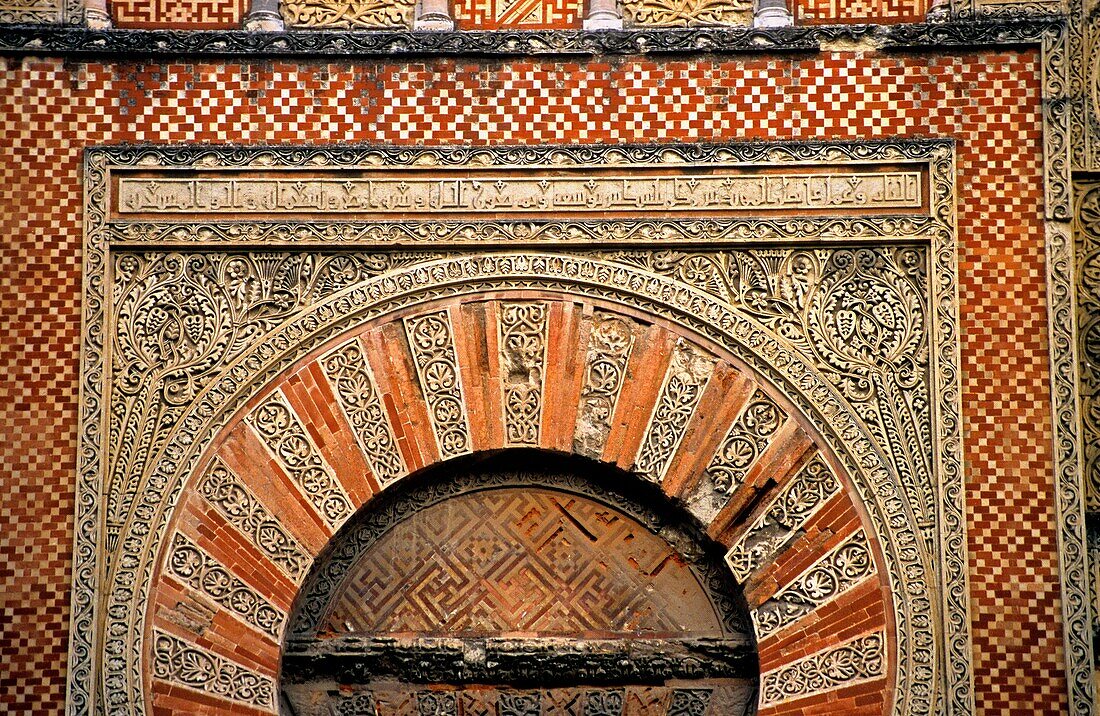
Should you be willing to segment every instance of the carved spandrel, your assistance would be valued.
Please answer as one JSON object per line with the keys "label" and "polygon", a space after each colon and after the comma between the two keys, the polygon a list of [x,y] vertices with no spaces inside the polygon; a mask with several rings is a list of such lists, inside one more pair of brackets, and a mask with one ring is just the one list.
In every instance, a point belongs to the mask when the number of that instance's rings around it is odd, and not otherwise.
{"label": "carved spandrel", "polygon": [[716,172],[685,177],[639,174],[575,176],[563,177],[537,171],[528,176],[493,175],[444,178],[418,176],[326,179],[320,178],[120,178],[117,210],[120,215],[186,215],[220,213],[263,215],[310,213],[365,215],[387,217],[421,214],[456,216],[489,216],[504,213],[552,213],[556,215],[620,214],[651,214],[673,212],[753,213],[798,210],[841,212],[871,210],[917,214],[924,207],[921,172],[893,172],[744,175]]}
{"label": "carved spandrel", "polygon": [[[752,315],[822,366],[825,377],[844,395],[875,434],[883,449],[893,456],[930,547],[935,537],[937,491],[932,474],[932,456],[925,446],[932,444],[932,402],[927,328],[928,252],[921,247],[883,247],[854,249],[759,249],[716,251],[600,251],[596,255],[688,283]],[[705,513],[715,508],[700,497],[696,506]]]}
{"label": "carved spandrel", "polygon": [[192,399],[218,375],[218,371],[262,338],[266,333],[304,307],[312,305],[349,286],[401,267],[439,256],[423,252],[337,254],[268,251],[189,255],[171,252],[118,253],[113,266],[114,330],[111,373],[113,377],[109,425],[110,457],[106,508],[107,542],[112,547],[129,515],[136,484],[149,465],[148,458],[162,443]]}

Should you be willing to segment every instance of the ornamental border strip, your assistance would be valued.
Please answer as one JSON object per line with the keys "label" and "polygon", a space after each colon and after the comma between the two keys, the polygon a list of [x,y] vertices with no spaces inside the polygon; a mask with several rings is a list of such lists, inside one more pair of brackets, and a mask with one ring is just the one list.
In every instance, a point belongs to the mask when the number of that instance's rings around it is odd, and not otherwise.
{"label": "ornamental border strip", "polygon": [[[898,598],[899,646],[908,657],[898,663],[899,684],[916,688],[898,699],[896,708],[906,710],[905,698],[914,698],[937,710],[943,704],[953,713],[968,713],[973,704],[966,575],[961,450],[954,181],[954,142],[942,139],[833,142],[654,145],[411,148],[366,146],[308,147],[121,146],[90,148],[85,155],[85,196],[86,218],[80,430],[69,692],[69,713],[94,711],[93,693],[107,685],[113,693],[140,694],[140,680],[131,684],[123,662],[140,659],[140,644],[118,642],[120,671],[107,664],[108,675],[97,673],[108,626],[107,605],[139,604],[148,585],[148,566],[122,569],[130,575],[113,585],[123,587],[116,602],[97,581],[108,574],[99,552],[101,524],[100,479],[104,457],[106,408],[103,389],[113,327],[107,282],[111,241],[107,211],[109,169],[135,166],[298,167],[346,166],[380,157],[393,166],[408,166],[430,156],[441,165],[466,163],[473,157],[487,157],[501,164],[536,166],[556,160],[579,164],[607,164],[615,161],[658,162],[675,153],[678,161],[805,162],[920,161],[929,163],[932,216],[936,230],[923,238],[930,242],[930,320],[937,349],[932,359],[932,394],[937,402],[937,474],[941,482],[939,555],[942,566],[944,630],[938,637],[926,613],[908,613],[936,598],[923,587]],[[553,260],[593,267],[615,267],[616,274],[644,276],[646,286],[592,287],[576,277],[510,277],[507,270],[495,279],[476,270],[449,293],[476,290],[496,281],[507,287],[518,281],[531,280],[641,307],[721,343],[731,341],[733,334],[694,315],[721,315],[727,305],[681,283],[616,264],[552,254]],[[397,290],[405,297],[380,301],[391,307],[423,292],[413,269],[402,269],[310,308],[269,336],[276,342],[254,356],[265,366],[250,371],[249,383],[269,379],[286,346],[272,354],[273,346],[295,334],[301,339],[342,329],[330,314],[325,330],[305,329],[311,314],[341,301],[359,303],[356,313],[361,321],[382,298],[367,299],[366,293]],[[763,349],[782,355],[783,366],[759,365],[760,370],[799,394],[797,402],[808,415],[823,415],[815,401],[835,402],[831,389],[819,381],[781,346],[770,347],[764,330]],[[835,449],[846,452],[849,470],[870,475],[856,453],[875,464],[884,459],[862,436],[857,449],[846,442],[864,434],[850,417],[819,417],[820,424],[847,420],[844,430],[831,429]],[[197,407],[192,420],[221,422],[229,385],[239,382],[246,364],[239,362],[209,389],[218,394],[216,402]],[[195,460],[189,439],[165,447],[170,464]],[[921,552],[917,534],[907,534],[896,548],[910,560]],[[870,485],[886,478],[885,474],[864,483],[863,499],[875,500]],[[161,475],[149,475],[151,489],[170,488]],[[145,526],[145,536],[128,535],[128,542],[143,542],[158,532]],[[675,306],[670,297],[693,301],[691,312]],[[890,577],[899,587],[908,577],[890,568]],[[125,633],[144,619],[139,613],[130,626],[114,622]],[[230,246],[216,240],[205,248],[223,251]],[[460,257],[429,263],[459,265]],[[147,503],[138,507],[155,523]],[[937,667],[934,652],[943,654],[944,664]],[[925,624],[912,634],[901,627]],[[414,285],[394,285],[400,276]],[[797,370],[798,380],[784,374]]]}
{"label": "ornamental border strip", "polygon": [[1050,29],[1065,24],[1061,15],[980,16],[979,20],[889,25],[820,25],[774,28],[731,27],[586,31],[571,30],[459,31],[448,32],[307,30],[284,32],[260,32],[240,30],[98,30],[32,25],[0,26],[0,55],[135,56],[289,57],[301,56],[393,58],[431,56],[497,56],[642,54],[753,54],[783,52],[820,52],[835,44],[859,44],[868,49],[891,50],[990,47],[1037,44]]}

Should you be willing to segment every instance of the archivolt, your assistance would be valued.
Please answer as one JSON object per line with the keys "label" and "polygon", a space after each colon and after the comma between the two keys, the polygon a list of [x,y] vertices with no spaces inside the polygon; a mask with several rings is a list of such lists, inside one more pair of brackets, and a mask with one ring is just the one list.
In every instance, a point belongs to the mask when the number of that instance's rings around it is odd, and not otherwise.
{"label": "archivolt", "polygon": [[[601,457],[659,482],[665,490],[688,502],[703,473],[717,477],[710,464],[694,465],[680,454],[685,443],[714,455],[739,414],[734,401],[711,413],[697,409],[723,380],[734,382],[742,375],[745,406],[751,401],[755,388],[791,417],[819,456],[823,471],[835,473],[844,498],[867,523],[831,542],[816,542],[816,559],[798,569],[794,564],[764,601],[798,604],[801,598],[781,589],[822,568],[840,582],[854,541],[864,540],[871,555],[870,572],[851,575],[857,581],[874,573],[884,578],[884,589],[870,589],[885,601],[887,635],[892,643],[894,713],[932,713],[935,701],[935,674],[938,672],[929,587],[933,584],[929,556],[923,551],[899,479],[843,398],[791,348],[747,316],[703,293],[669,279],[601,261],[537,254],[496,254],[434,261],[352,287],[298,315],[230,366],[195,402],[155,463],[138,499],[142,526],[132,525],[110,588],[106,651],[123,657],[105,667],[105,683],[129,689],[134,704],[153,691],[143,685],[143,672],[169,682],[173,664],[184,658],[189,645],[168,623],[154,623],[168,611],[148,608],[166,594],[164,575],[171,570],[177,540],[187,540],[187,501],[197,500],[221,458],[213,455],[229,442],[235,425],[262,442],[265,425],[272,440],[266,447],[277,457],[279,440],[311,441],[301,420],[295,418],[303,404],[283,389],[288,377],[357,339],[372,369],[388,360],[383,325],[400,326],[410,347],[413,372],[407,375],[412,383],[426,386],[424,403],[407,408],[424,416],[417,449],[390,454],[392,474],[386,478],[384,459],[362,472],[359,484],[343,480],[334,457],[307,448],[296,466],[283,461],[284,474],[297,470],[310,475],[311,488],[301,492],[319,519],[313,527],[287,531],[287,544],[300,543],[302,556],[288,547],[274,565],[303,564],[319,552],[327,535],[388,481],[416,467],[417,454],[425,464],[474,449],[534,444],[564,451],[594,450]],[[578,440],[577,418],[565,432],[532,435],[522,420],[512,426],[504,410],[480,428],[470,416],[439,407],[448,399],[467,405],[475,391],[462,385],[458,397],[445,387],[451,383],[434,379],[424,372],[442,356],[456,365],[459,382],[468,375],[461,366],[475,343],[500,347],[500,336],[454,337],[454,311],[481,297],[500,317],[505,309],[494,297],[514,304],[543,305],[548,311],[586,304],[640,325],[653,324],[648,345],[665,345],[642,364],[654,371],[648,381],[633,381],[617,397],[616,413],[629,407],[645,429],[623,432],[598,449]],[[765,513],[754,510],[743,524],[727,501],[716,514],[696,511],[731,551],[731,565],[743,581],[768,568],[776,556],[768,553],[762,564],[737,552],[758,543],[752,541],[753,521]],[[234,695],[212,694],[255,707],[266,656],[253,654],[254,669],[234,663],[223,654],[202,654]],[[684,421],[647,448],[669,385],[678,380],[677,395],[692,394]],[[775,653],[789,653],[801,664],[823,655],[800,655],[783,631],[799,614],[783,616],[785,607],[762,609],[758,633],[776,634]],[[228,606],[228,615],[274,645],[272,614],[259,608],[245,614]],[[197,543],[178,548],[191,556],[174,580],[178,587],[188,580],[187,574],[223,566]],[[508,368],[499,363],[493,391],[483,393],[483,407],[508,403]],[[782,684],[784,660],[768,660],[766,639],[761,641],[761,668]],[[542,391],[555,390],[552,375],[564,363],[544,358]],[[783,480],[791,482],[813,462],[812,457],[788,467]],[[534,389],[519,369],[511,384],[520,392]],[[465,446],[454,432],[464,418]],[[291,571],[272,578],[294,585]],[[263,595],[278,621],[280,606]],[[768,705],[767,683],[763,683],[762,704]],[[773,690],[780,702],[792,695]],[[724,513],[728,524],[713,528]],[[432,354],[418,361],[418,350]]]}

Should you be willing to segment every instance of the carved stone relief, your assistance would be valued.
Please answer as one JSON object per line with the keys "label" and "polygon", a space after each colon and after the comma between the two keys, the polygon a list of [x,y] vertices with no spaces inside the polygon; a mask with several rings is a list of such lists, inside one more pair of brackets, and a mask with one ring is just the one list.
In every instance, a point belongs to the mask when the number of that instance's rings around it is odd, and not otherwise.
{"label": "carved stone relief", "polygon": [[[812,417],[851,473],[884,545],[892,588],[906,595],[895,618],[903,650],[895,666],[900,712],[931,712],[936,687],[966,710],[969,672],[958,428],[952,147],[944,141],[876,144],[450,149],[346,148],[338,155],[323,150],[167,148],[97,150],[88,152],[88,268],[81,476],[75,573],[72,686],[74,709],[95,695],[109,708],[142,703],[140,635],[151,565],[180,485],[229,411],[302,354],[381,313],[439,297],[532,287],[596,297],[677,323],[728,347],[785,392],[794,407]],[[434,223],[247,221],[233,227],[204,219],[113,221],[107,201],[110,172],[136,166],[280,169],[333,166],[482,163],[508,167],[615,164],[660,166],[672,156],[677,166],[763,162],[811,167],[851,160],[924,167],[931,205],[925,214],[816,216],[790,221],[751,215],[683,222],[641,216],[627,221],[576,220],[517,222],[495,217]],[[406,318],[407,337],[444,457],[470,450],[459,374],[446,312]],[[587,357],[592,434],[574,436],[592,451],[603,442],[600,412],[617,398],[634,333],[609,328],[591,339],[615,347]],[[667,468],[667,447],[683,438],[678,416],[697,399],[672,400],[701,392],[707,380],[697,360],[686,360],[664,414],[644,441],[638,463],[657,480]],[[561,252],[571,241],[604,242],[599,258],[528,252],[461,256],[481,240],[540,242],[560,238],[545,250]],[[450,253],[371,253],[398,238],[445,247]],[[829,245],[833,238],[881,239],[884,245],[852,250]],[[158,248],[169,235],[203,250],[184,255]],[[768,249],[737,245],[749,241],[808,241],[815,245]],[[265,429],[274,454],[287,428],[272,415]],[[315,248],[334,240],[364,249],[333,255]],[[701,239],[728,244],[719,251],[696,251],[681,242]],[[944,594],[944,631],[933,621],[932,595]],[[295,249],[226,251],[240,241]],[[672,253],[630,251],[641,240],[673,248]],[[882,417],[888,405],[905,418],[891,425]],[[111,341],[110,361],[104,365],[102,340]],[[911,448],[941,444],[935,456]],[[916,531],[909,530],[909,508],[919,516]],[[95,629],[94,613],[104,616],[105,631]],[[308,484],[328,494],[320,475]],[[105,662],[105,648],[122,656]],[[110,539],[99,538],[101,518]]]}
{"label": "carved stone relief", "polygon": [[1100,511],[1100,182],[1079,183],[1076,242],[1076,263],[1078,279],[1077,302],[1079,376],[1080,380],[1084,470],[1087,504],[1090,511]]}
{"label": "carved stone relief", "polygon": [[215,458],[199,485],[199,492],[214,509],[295,582],[300,582],[311,562],[304,549],[279,521],[224,464],[220,459]]}
{"label": "carved stone relief", "polygon": [[743,480],[788,417],[784,411],[769,397],[761,391],[755,391],[729,429],[697,484],[686,498],[687,508],[703,522],[710,522],[727,503],[732,495],[741,485]]}
{"label": "carved stone relief", "polygon": [[408,472],[398,447],[396,439],[379,397],[372,374],[361,344],[357,339],[351,339],[326,355],[321,362],[323,372],[333,388],[342,411],[355,432],[356,438],[367,462],[380,484],[384,486]]}
{"label": "carved stone relief", "polygon": [[368,29],[409,28],[413,26],[415,2],[411,0],[281,0],[281,13],[287,26],[301,28]]}
{"label": "carved stone relief", "polygon": [[798,577],[787,587],[752,611],[752,616],[757,636],[763,638],[794,622],[823,604],[834,599],[876,572],[864,531],[860,530],[833,550],[820,561]]}
{"label": "carved stone relief", "polygon": [[884,634],[875,633],[863,636],[825,651],[816,653],[774,671],[763,674],[761,678],[761,706],[771,706],[785,701],[844,687],[886,675],[886,659]]}
{"label": "carved stone relief", "polygon": [[547,342],[547,308],[545,303],[522,303],[511,302],[502,304],[499,320],[499,340],[503,395],[502,400],[504,414],[505,442],[510,445],[537,445],[539,437]]}
{"label": "carved stone relief", "polygon": [[663,384],[646,433],[635,460],[635,470],[645,478],[657,482],[661,481],[687,429],[688,424],[702,396],[713,371],[716,360],[695,347],[681,341],[674,348],[671,361],[664,377]]}
{"label": "carved stone relief", "polygon": [[167,561],[168,572],[193,589],[226,608],[251,626],[260,630],[276,641],[280,637],[285,615],[255,590],[243,583],[187,537],[177,532],[174,536]]}
{"label": "carved stone relief", "polygon": [[113,267],[114,327],[111,371],[118,400],[110,405],[110,476],[104,492],[107,496],[106,537],[112,549],[132,508],[131,499],[138,489],[138,476],[147,469],[149,456],[162,446],[167,428],[175,424],[188,404],[216,378],[218,366],[225,366],[268,331],[297,312],[352,284],[435,256],[426,253],[344,254],[266,252],[262,254],[145,252],[117,255]]}
{"label": "carved stone relief", "polygon": [[250,706],[269,709],[274,707],[275,682],[268,677],[253,672],[168,633],[156,631],[153,636],[153,649],[152,672],[154,677],[172,684],[209,693]]}
{"label": "carved stone relief", "polygon": [[751,23],[753,6],[749,0],[688,0],[688,2],[676,2],[669,0],[623,0],[622,5],[623,15],[627,25],[639,27],[680,27],[730,25],[746,25]]}
{"label": "carved stone relief", "polygon": [[429,407],[429,418],[432,423],[441,456],[445,458],[456,456],[470,451],[470,439],[461,379],[453,342],[453,330],[448,312],[444,311],[405,320],[405,327],[421,387]]}
{"label": "carved stone relief", "polygon": [[625,382],[627,365],[635,340],[633,324],[627,319],[610,314],[597,312],[594,317],[586,359],[577,426],[574,438],[574,451],[587,457],[599,457],[603,452],[611,427],[611,420],[619,394]]}
{"label": "carved stone relief", "polygon": [[840,491],[840,484],[825,461],[818,455],[811,459],[779,493],[765,511],[734,544],[725,556],[736,579],[742,583],[757,569],[766,564],[829,499]]}
{"label": "carved stone relief", "polygon": [[81,24],[84,20],[84,0],[0,0],[0,24]]}
{"label": "carved stone relief", "polygon": [[277,461],[285,470],[290,478],[330,527],[335,529],[354,512],[351,502],[333,473],[332,468],[325,463],[309,435],[281,393],[276,391],[246,418],[248,422]]}

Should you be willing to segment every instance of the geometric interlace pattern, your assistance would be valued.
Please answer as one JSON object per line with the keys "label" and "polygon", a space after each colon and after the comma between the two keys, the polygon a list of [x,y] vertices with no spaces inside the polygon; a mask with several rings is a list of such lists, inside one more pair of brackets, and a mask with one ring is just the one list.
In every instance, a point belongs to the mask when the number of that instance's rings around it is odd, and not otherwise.
{"label": "geometric interlace pattern", "polygon": [[629,636],[651,638],[722,636],[723,630],[710,598],[694,572],[663,539],[617,509],[565,491],[511,486],[463,494],[425,508],[394,526],[358,558],[332,600],[321,633],[458,637],[496,636],[600,638]]}

